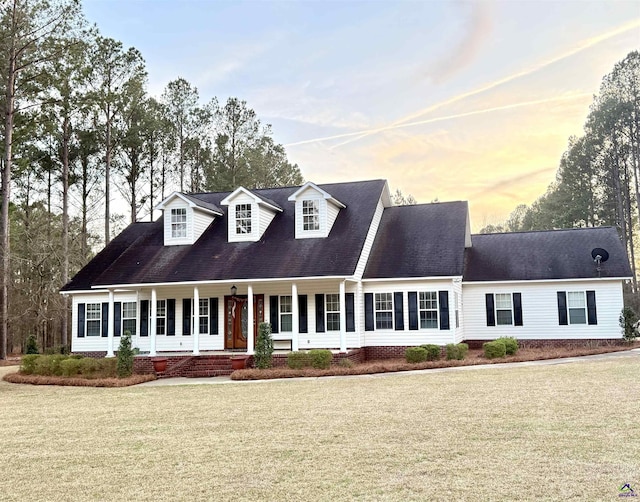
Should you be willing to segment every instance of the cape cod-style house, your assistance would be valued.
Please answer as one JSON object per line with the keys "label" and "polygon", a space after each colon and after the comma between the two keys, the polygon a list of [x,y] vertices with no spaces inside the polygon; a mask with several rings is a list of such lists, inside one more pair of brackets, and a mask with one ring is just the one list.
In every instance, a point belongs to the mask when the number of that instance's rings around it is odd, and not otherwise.
{"label": "cape cod-style house", "polygon": [[258,323],[270,321],[276,349],[295,351],[321,347],[366,358],[402,355],[407,346],[487,340],[509,335],[531,343],[547,340],[610,340],[622,338],[618,320],[623,304],[622,284],[632,276],[626,254],[615,229],[609,227],[503,234],[471,235],[467,202],[448,202],[393,207],[385,180],[356,182],[254,190],[241,187],[230,193],[171,194],[156,207],[164,213],[157,221],[132,223],[91,260],[61,291],[73,298],[72,352],[112,356],[124,331],[132,332],[134,347],[151,356],[163,354],[196,356],[211,353],[253,353]]}

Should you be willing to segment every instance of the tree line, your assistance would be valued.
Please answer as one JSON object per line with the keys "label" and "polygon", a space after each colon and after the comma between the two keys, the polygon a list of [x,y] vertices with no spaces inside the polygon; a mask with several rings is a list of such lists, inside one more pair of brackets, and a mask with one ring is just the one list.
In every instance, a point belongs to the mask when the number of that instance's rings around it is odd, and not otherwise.
{"label": "tree line", "polygon": [[640,216],[640,52],[633,51],[615,65],[612,71],[603,78],[598,94],[594,98],[584,125],[584,135],[570,138],[568,148],[561,157],[555,180],[539,198],[529,206],[523,204],[516,207],[505,222],[484,227],[480,233],[507,232],[601,226],[615,226],[628,253],[633,273],[633,291],[637,291],[636,266],[635,257],[638,251],[638,236]]}
{"label": "tree line", "polygon": [[[270,125],[263,124],[246,102],[234,97],[220,103],[216,98],[202,104],[197,88],[181,77],[169,82],[159,99],[148,95],[145,60],[140,52],[102,34],[84,18],[79,0],[4,0],[0,2],[0,105],[3,121],[0,137],[1,202],[0,206],[0,359],[6,359],[7,351],[19,348],[30,334],[37,335],[41,346],[68,346],[70,310],[66,298],[57,292],[91,257],[93,248],[109,242],[116,226],[146,218],[153,220],[153,207],[173,190],[187,192],[231,190],[241,185],[251,188],[302,184],[299,166],[289,163],[283,146],[274,141]],[[126,200],[129,215],[115,215],[111,205],[117,197]],[[101,220],[104,224],[103,230],[95,230]]]}

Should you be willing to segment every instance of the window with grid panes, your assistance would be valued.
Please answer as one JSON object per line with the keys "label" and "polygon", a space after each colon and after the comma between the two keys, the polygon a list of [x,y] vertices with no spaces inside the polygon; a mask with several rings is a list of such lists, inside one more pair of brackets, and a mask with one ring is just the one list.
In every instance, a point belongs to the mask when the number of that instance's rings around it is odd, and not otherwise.
{"label": "window with grid panes", "polygon": [[280,316],[280,332],[292,332],[292,296],[280,296],[279,300]]}
{"label": "window with grid panes", "polygon": [[86,330],[87,336],[101,336],[101,303],[88,303],[86,306]]}
{"label": "window with grid panes", "polygon": [[326,331],[340,331],[340,303],[339,294],[327,294],[325,297],[326,323]]}
{"label": "window with grid panes", "polygon": [[128,330],[132,336],[136,335],[137,302],[122,302],[122,332],[123,336]]}
{"label": "window with grid panes", "polygon": [[576,292],[567,292],[567,298],[569,318],[569,324],[587,324],[586,305],[585,291],[578,291]]}
{"label": "window with grid panes", "polygon": [[208,334],[209,330],[209,302],[208,298],[199,298],[199,334]]}
{"label": "window with grid panes", "polygon": [[306,231],[319,230],[319,202],[316,200],[303,200],[302,204],[303,224],[303,229]]}
{"label": "window with grid panes", "polygon": [[419,292],[419,311],[420,329],[438,329],[438,311],[437,292]]}
{"label": "window with grid panes", "polygon": [[251,204],[238,204],[235,206],[236,228],[236,234],[250,234],[252,230],[252,211]]}
{"label": "window with grid panes", "polygon": [[156,335],[166,335],[166,300],[157,300],[156,307]]}
{"label": "window with grid panes", "polygon": [[375,313],[376,329],[393,329],[393,297],[392,293],[375,293]]}
{"label": "window with grid panes", "polygon": [[187,236],[187,219],[186,208],[175,208],[171,210],[171,234],[172,238],[182,238]]}
{"label": "window with grid panes", "polygon": [[513,325],[513,318],[512,297],[511,293],[496,293],[495,296],[496,322],[497,325]]}

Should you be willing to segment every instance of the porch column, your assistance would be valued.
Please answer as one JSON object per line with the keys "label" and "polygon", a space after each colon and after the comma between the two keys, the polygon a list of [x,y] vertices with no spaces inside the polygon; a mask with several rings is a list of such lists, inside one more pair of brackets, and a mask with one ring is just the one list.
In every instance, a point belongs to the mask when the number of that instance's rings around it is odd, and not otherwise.
{"label": "porch column", "polygon": [[194,307],[193,305],[194,317],[193,342],[193,355],[200,355],[199,349],[200,321],[199,298],[199,290],[197,286],[194,286],[193,297]]}
{"label": "porch column", "polygon": [[247,293],[248,297],[248,303],[247,336],[247,354],[254,355],[254,305],[253,290],[252,285],[248,285],[248,289]]}
{"label": "porch column", "polygon": [[115,314],[114,305],[114,292],[111,288],[108,291],[108,328],[107,332],[108,336],[107,345],[107,352],[106,357],[114,357],[114,312]]}
{"label": "porch column", "polygon": [[291,288],[292,304],[292,351],[299,351],[299,316],[298,295],[297,284],[293,283]]}
{"label": "porch column", "polygon": [[345,285],[345,281],[341,281],[339,286],[340,312],[340,352],[346,353],[347,349],[346,340],[346,302]]}
{"label": "porch column", "polygon": [[135,348],[139,348],[140,344],[139,345],[140,327],[141,322],[140,309],[140,294],[139,290],[136,290],[136,320],[135,335],[132,340],[132,346]]}
{"label": "porch column", "polygon": [[157,294],[155,288],[151,289],[150,312],[149,332],[150,340],[150,350],[149,355],[153,357],[156,356],[156,336],[157,328],[156,330],[157,320]]}
{"label": "porch column", "polygon": [[362,325],[363,313],[363,286],[361,281],[357,281],[356,290],[354,305],[355,327],[356,332],[359,337],[359,345],[361,348],[364,344],[363,335],[364,337],[364,330]]}

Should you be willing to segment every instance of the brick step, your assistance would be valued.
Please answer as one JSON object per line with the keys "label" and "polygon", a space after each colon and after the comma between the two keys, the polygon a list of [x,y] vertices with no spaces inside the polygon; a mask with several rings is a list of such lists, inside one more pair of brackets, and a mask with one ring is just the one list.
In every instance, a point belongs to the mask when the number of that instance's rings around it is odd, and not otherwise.
{"label": "brick step", "polygon": [[234,370],[229,369],[227,370],[200,370],[187,373],[183,375],[188,378],[209,377],[223,376],[227,376],[231,374]]}

